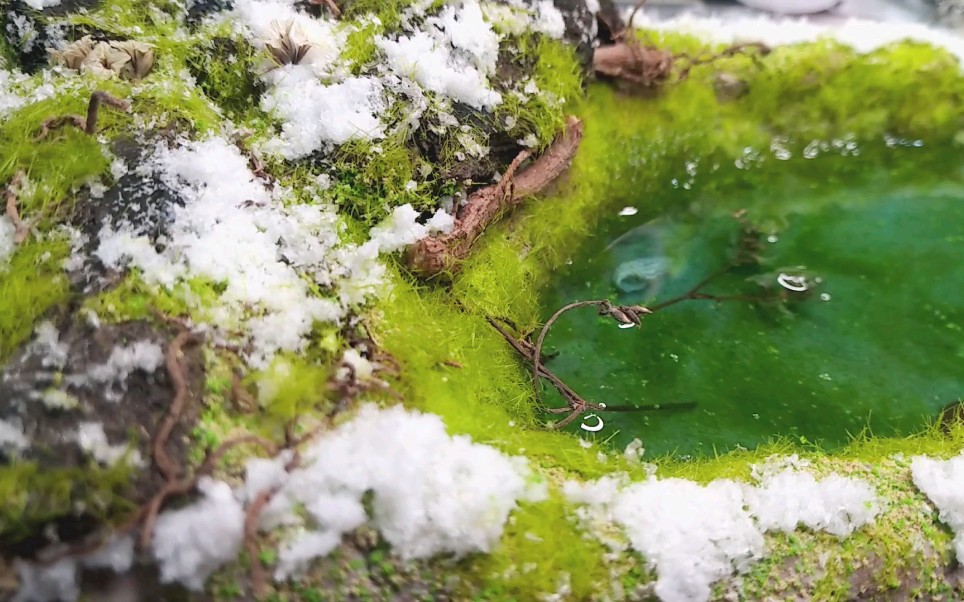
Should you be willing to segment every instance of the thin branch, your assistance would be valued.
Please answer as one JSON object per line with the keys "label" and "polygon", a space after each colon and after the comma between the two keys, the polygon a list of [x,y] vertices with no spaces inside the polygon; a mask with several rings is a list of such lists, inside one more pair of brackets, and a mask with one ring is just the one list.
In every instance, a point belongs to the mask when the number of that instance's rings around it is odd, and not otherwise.
{"label": "thin branch", "polygon": [[86,118],[79,115],[70,115],[55,117],[44,120],[41,124],[39,133],[35,138],[36,142],[46,138],[50,131],[69,126],[82,130],[86,135],[94,135],[97,131],[97,121],[101,104],[126,112],[130,112],[131,106],[129,101],[117,98],[104,91],[94,91],[91,95],[88,104]]}

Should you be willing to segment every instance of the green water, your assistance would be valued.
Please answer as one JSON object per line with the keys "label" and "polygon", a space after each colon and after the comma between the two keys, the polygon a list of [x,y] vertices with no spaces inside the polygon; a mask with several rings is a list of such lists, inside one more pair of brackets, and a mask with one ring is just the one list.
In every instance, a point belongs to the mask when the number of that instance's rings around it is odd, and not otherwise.
{"label": "green water", "polygon": [[[941,407],[964,396],[964,184],[960,176],[960,156],[935,155],[904,149],[882,149],[877,160],[839,156],[823,160],[828,173],[841,173],[836,164],[849,161],[843,178],[820,177],[821,170],[802,158],[769,164],[755,173],[729,166],[668,184],[665,198],[617,199],[597,234],[564,264],[544,298],[545,318],[562,305],[575,300],[607,298],[615,302],[653,304],[686,292],[732,258],[741,226],[731,214],[741,208],[762,233],[759,265],[743,266],[713,281],[707,293],[767,295],[783,290],[775,280],[780,273],[808,275],[807,299],[787,303],[695,300],[676,304],[645,318],[642,329],[621,329],[584,308],[565,315],[550,332],[546,348],[552,355],[547,365],[588,400],[618,406],[695,401],[696,407],[686,410],[596,413],[605,426],[597,432],[585,432],[578,420],[568,429],[623,446],[638,436],[650,454],[706,455],[740,446],[751,448],[779,435],[832,448],[865,429],[882,436],[914,433],[936,417]],[[889,166],[899,161],[902,173],[919,175],[895,179]],[[618,215],[623,204],[638,209],[636,215]],[[546,401],[557,406],[561,401],[546,387]],[[591,415],[581,422],[592,428],[599,421]]]}

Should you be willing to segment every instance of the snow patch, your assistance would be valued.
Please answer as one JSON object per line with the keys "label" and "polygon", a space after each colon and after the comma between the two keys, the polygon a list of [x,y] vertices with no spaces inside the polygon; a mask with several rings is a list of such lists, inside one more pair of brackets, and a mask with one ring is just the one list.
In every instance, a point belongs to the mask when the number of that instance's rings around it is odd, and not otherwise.
{"label": "snow patch", "polygon": [[152,542],[152,551],[160,567],[161,581],[166,583],[176,581],[195,591],[200,591],[209,575],[223,565],[236,557],[243,543],[245,511],[226,483],[203,477],[197,486],[202,495],[202,499],[184,508],[164,512],[158,517]]}
{"label": "snow patch", "polygon": [[890,44],[907,40],[926,43],[944,48],[964,62],[964,38],[950,32],[914,23],[881,22],[859,19],[850,19],[837,23],[818,23],[810,20],[789,18],[772,18],[765,16],[707,17],[685,13],[669,19],[663,19],[643,11],[638,11],[632,24],[637,27],[659,31],[678,31],[692,34],[707,40],[724,44],[755,41],[775,46],[811,42],[820,38],[832,38],[862,53],[870,52]]}
{"label": "snow patch", "polygon": [[[370,520],[403,559],[422,558],[445,552],[461,555],[472,552],[490,550],[500,537],[509,515],[520,499],[541,499],[545,495],[544,484],[535,484],[525,458],[505,456],[493,448],[472,442],[467,436],[448,436],[440,417],[407,410],[399,406],[385,409],[365,404],[354,419],[316,441],[303,454],[303,465],[284,477],[284,482],[269,507],[276,523],[278,515],[287,515],[288,521],[297,520],[296,508],[302,507],[312,523],[299,537],[282,545],[276,575],[281,580],[304,569],[310,560],[329,554],[345,534]],[[248,480],[275,484],[280,475],[277,467],[258,461],[248,467]],[[367,491],[372,493],[371,517],[367,515],[361,500]]]}
{"label": "snow patch", "polygon": [[30,7],[36,10],[42,10],[48,7],[57,6],[61,4],[61,0],[24,0],[25,4]]}
{"label": "snow patch", "polygon": [[384,137],[384,127],[378,116],[387,107],[380,80],[372,77],[350,77],[339,83],[327,85],[320,83],[308,69],[300,65],[291,65],[273,73],[270,78],[275,84],[266,93],[261,103],[262,109],[275,115],[282,120],[282,131],[279,137],[271,140],[264,146],[264,150],[292,159],[304,157],[328,144],[340,145],[351,140],[374,140]]}
{"label": "snow patch", "polygon": [[653,477],[639,483],[630,483],[622,476],[606,477],[589,483],[567,482],[563,491],[570,501],[586,505],[577,513],[592,525],[614,523],[620,525],[633,548],[645,556],[658,575],[654,591],[664,602],[697,602],[709,599],[713,583],[734,573],[746,571],[764,552],[763,533],[773,530],[792,531],[799,525],[843,536],[872,521],[878,512],[875,491],[866,482],[834,474],[818,481],[812,474],[788,467],[778,471],[763,469],[760,484],[753,485],[722,479],[703,485],[679,478],[660,479]]}
{"label": "snow patch", "polygon": [[[4,270],[8,261],[16,249],[16,245],[14,241],[15,231],[15,227],[5,215],[0,217],[0,273]],[[0,99],[1,104],[3,99]]]}
{"label": "snow patch", "polygon": [[144,462],[140,452],[127,444],[111,445],[101,423],[93,422],[83,422],[79,424],[76,436],[77,441],[81,448],[98,462],[107,466],[112,466],[122,460],[132,466],[143,466]]}
{"label": "snow patch", "polygon": [[22,425],[16,422],[0,419],[0,449],[12,449],[19,452],[27,448],[30,443],[24,432]]}
{"label": "snow patch", "polygon": [[479,109],[491,110],[502,102],[501,95],[489,87],[488,76],[495,74],[499,47],[499,37],[484,18],[480,4],[474,0],[465,0],[455,5],[449,5],[437,16],[426,19],[423,29],[391,40],[380,36],[376,38],[376,44],[385,54],[389,65],[398,75],[413,79],[426,89]]}
{"label": "snow patch", "polygon": [[964,451],[959,456],[946,460],[937,460],[921,456],[913,458],[911,464],[912,476],[915,486],[925,494],[938,509],[940,520],[949,526],[955,534],[953,545],[958,562],[964,562]]}

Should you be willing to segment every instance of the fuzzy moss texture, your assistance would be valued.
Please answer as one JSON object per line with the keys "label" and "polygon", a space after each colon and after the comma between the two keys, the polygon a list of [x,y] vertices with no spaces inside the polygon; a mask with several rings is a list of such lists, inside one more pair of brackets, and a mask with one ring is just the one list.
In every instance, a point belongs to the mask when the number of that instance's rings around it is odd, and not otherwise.
{"label": "fuzzy moss texture", "polygon": [[[476,119],[516,119],[519,137],[533,133],[544,148],[560,130],[568,112],[583,118],[586,136],[569,173],[550,196],[532,200],[486,233],[459,273],[432,283],[416,281],[399,264],[392,267],[393,291],[365,315],[380,345],[401,363],[401,375],[393,386],[404,395],[406,405],[441,415],[450,431],[528,458],[552,483],[549,501],[516,510],[499,546],[490,553],[431,566],[428,574],[403,573],[402,578],[443,583],[453,570],[460,576],[459,598],[483,600],[533,600],[568,581],[572,599],[616,599],[640,595],[653,577],[642,558],[629,552],[612,557],[600,542],[584,535],[556,485],[566,478],[594,479],[620,470],[641,479],[645,469],[615,453],[600,461],[600,446],[584,449],[575,437],[543,428],[527,370],[486,320],[487,315],[508,319],[528,331],[541,320],[540,294],[554,268],[576,250],[603,214],[664,188],[686,159],[694,156],[733,161],[746,147],[767,148],[776,135],[805,141],[853,134],[859,142],[891,134],[953,149],[964,131],[964,77],[955,58],[930,46],[903,43],[863,56],[830,41],[780,48],[756,62],[741,56],[694,69],[687,81],[668,85],[650,97],[626,96],[599,82],[585,88],[574,52],[559,43],[536,37],[518,40],[519,58],[530,66],[538,87],[568,101],[565,108],[540,102],[505,104],[493,115],[472,115]],[[844,540],[809,532],[767,536],[768,556],[743,577],[718,585],[718,594],[735,593],[745,599],[786,599],[798,594],[822,600],[848,599],[856,586],[882,593],[949,594],[944,574],[952,562],[949,533],[910,481],[908,458],[919,453],[948,458],[964,448],[964,428],[945,434],[935,428],[904,440],[864,437],[832,455],[797,441],[779,440],[764,448],[693,461],[659,460],[659,474],[707,482],[717,478],[749,479],[750,465],[774,453],[797,453],[813,461],[817,473],[834,471],[867,479],[879,492],[884,510],[875,523]],[[136,0],[106,0],[85,15],[69,16],[74,26],[157,44],[155,73],[143,83],[111,82],[108,91],[133,100],[132,116],[103,113],[103,138],[121,136],[133,118],[158,130],[170,125],[200,136],[230,120],[259,137],[271,131],[272,121],[256,107],[261,88],[254,74],[261,55],[226,27],[201,28],[186,38],[175,34],[179,6],[157,1],[147,10]],[[54,228],[70,211],[75,192],[92,177],[110,179],[108,162],[96,141],[68,129],[37,145],[31,139],[43,118],[81,112],[95,81],[82,77],[74,91],[17,110],[0,125],[0,182],[25,169],[39,191],[21,200],[44,235],[18,250],[0,277],[0,358],[7,358],[43,317],[74,300],[58,266],[70,247]],[[420,155],[408,138],[386,139],[376,161],[365,144],[346,144],[327,165],[275,163],[267,167],[279,181],[295,189],[323,171],[337,175],[332,193],[348,224],[346,237],[359,237],[391,207],[407,203],[428,210],[452,184],[429,178],[413,191],[404,186],[427,160],[438,173],[457,160],[444,152],[430,159]],[[204,415],[193,437],[198,454],[239,430],[276,437],[291,417],[329,410],[315,398],[345,344],[342,333],[320,326],[305,357],[288,358],[295,375],[258,416],[236,416],[227,403],[232,368],[228,358],[208,349]],[[0,468],[0,532],[7,534],[66,512],[78,498],[99,500],[101,513],[120,523],[129,511],[117,473],[87,473],[67,491],[62,476],[21,464]],[[158,293],[132,273],[118,287],[82,302],[110,322],[151,317],[151,307],[172,315],[201,311],[185,302],[214,294],[216,284],[192,281],[179,293]],[[381,22],[357,21],[344,52],[353,59],[352,72],[365,73],[377,54],[372,36],[397,26],[397,12],[411,2],[357,2],[345,14],[350,20],[375,10]],[[208,592],[216,599],[235,599],[243,589],[245,557],[212,578]],[[379,599],[392,591],[394,564],[371,557],[361,569],[345,561],[344,573],[379,570],[389,577],[365,581],[385,588],[358,592],[361,598]],[[310,573],[304,581],[271,594],[276,601],[324,599],[326,578]],[[747,81],[747,94],[726,103],[717,99],[712,79],[721,70]],[[714,50],[687,36],[650,34],[647,41],[660,47],[693,53]],[[229,479],[252,449],[230,454],[224,469]],[[182,83],[183,68],[196,74],[198,88]],[[271,369],[246,377],[249,383],[272,378]]]}

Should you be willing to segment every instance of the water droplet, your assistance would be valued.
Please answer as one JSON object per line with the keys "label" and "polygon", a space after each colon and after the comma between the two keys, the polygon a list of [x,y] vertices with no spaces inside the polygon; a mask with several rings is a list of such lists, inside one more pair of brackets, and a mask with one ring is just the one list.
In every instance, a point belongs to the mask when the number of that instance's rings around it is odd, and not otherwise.
{"label": "water droplet", "polygon": [[632,216],[638,214],[638,209],[634,207],[627,206],[620,210],[618,214],[620,216]]}
{"label": "water droplet", "polygon": [[827,373],[821,373],[819,376],[820,379],[827,381],[832,381],[832,377]]}
{"label": "water droplet", "polygon": [[608,405],[604,403],[600,403],[598,404],[600,408],[605,409],[607,406]]}
{"label": "water droplet", "polygon": [[823,293],[820,295],[820,299],[823,301],[827,301],[831,300],[831,295],[827,293]]}
{"label": "water droplet", "polygon": [[752,414],[753,418],[758,420],[760,419],[760,415],[758,413],[754,413]]}
{"label": "water droplet", "polygon": [[770,243],[775,243],[779,240],[777,236],[775,235],[771,235],[767,237],[767,241]]}

